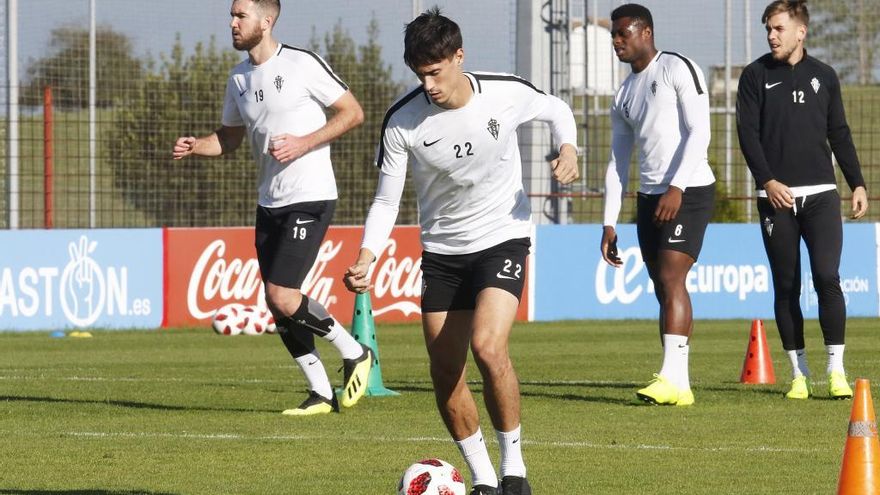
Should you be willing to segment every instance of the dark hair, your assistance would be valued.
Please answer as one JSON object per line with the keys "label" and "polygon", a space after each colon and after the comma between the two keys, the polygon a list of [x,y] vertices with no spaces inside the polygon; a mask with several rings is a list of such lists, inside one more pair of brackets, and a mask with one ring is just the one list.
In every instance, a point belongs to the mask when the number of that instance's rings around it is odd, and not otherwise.
{"label": "dark hair", "polygon": [[404,55],[404,61],[412,70],[450,58],[462,47],[462,38],[459,26],[453,21],[441,14],[439,7],[434,6],[423,13],[406,25],[404,42],[405,46]]}
{"label": "dark hair", "polygon": [[653,30],[653,20],[652,15],[649,9],[639,4],[630,3],[622,5],[613,10],[611,16],[612,22],[622,18],[628,17],[649,27]]}
{"label": "dark hair", "polygon": [[775,0],[766,7],[762,17],[762,23],[766,24],[769,18],[781,13],[788,13],[791,18],[801,22],[805,26],[809,26],[809,13],[806,4],[808,0]]}
{"label": "dark hair", "polygon": [[281,9],[280,0],[251,0],[262,14],[270,14],[273,18],[273,25],[280,16]]}

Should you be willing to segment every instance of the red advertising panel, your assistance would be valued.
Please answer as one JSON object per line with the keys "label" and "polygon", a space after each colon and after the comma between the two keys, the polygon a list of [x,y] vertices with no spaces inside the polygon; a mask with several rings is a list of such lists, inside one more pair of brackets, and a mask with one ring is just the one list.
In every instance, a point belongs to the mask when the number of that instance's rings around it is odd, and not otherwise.
{"label": "red advertising panel", "polygon": [[[265,306],[265,298],[254,247],[254,230],[250,227],[235,228],[169,228],[165,234],[165,310],[164,327],[205,326],[217,308],[233,302]],[[418,226],[397,226],[373,266],[372,277],[374,288],[371,299],[374,316],[377,322],[419,321],[420,317],[421,266],[421,249]],[[355,296],[345,289],[342,278],[346,268],[356,259],[362,236],[362,227],[330,227],[314,264],[303,284],[303,292],[326,307],[330,313],[342,323],[350,323]],[[517,316],[519,320],[528,320],[529,278]]]}

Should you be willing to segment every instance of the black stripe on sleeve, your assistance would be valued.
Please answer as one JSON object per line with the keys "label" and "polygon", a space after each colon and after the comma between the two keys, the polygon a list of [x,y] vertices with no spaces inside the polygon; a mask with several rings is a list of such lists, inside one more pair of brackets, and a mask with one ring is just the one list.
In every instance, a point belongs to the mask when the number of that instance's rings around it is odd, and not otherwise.
{"label": "black stripe on sleeve", "polygon": [[501,81],[514,81],[525,85],[537,92],[541,94],[545,94],[544,92],[538,89],[530,82],[517,76],[500,74],[484,74],[472,73],[472,74],[479,84],[480,80]]}
{"label": "black stripe on sleeve", "polygon": [[701,86],[695,68],[689,59],[677,53],[673,52],[669,52],[663,51],[660,55],[667,54],[672,55],[677,57],[685,63],[689,70],[692,76],[696,89],[698,95],[702,95],[704,91]]}
{"label": "black stripe on sleeve", "polygon": [[336,75],[326,63],[323,59],[313,52],[308,50],[299,48],[284,44],[282,44],[282,48],[300,52],[305,53],[309,55],[315,59],[319,64],[344,90],[349,90],[348,86]]}
{"label": "black stripe on sleeve", "polygon": [[401,99],[387,111],[383,120],[380,136],[379,145],[379,150],[376,162],[377,167],[381,168],[383,164],[385,155],[384,138],[385,131],[391,118],[394,113],[404,106],[410,101],[421,93],[425,93],[423,87],[418,87]]}

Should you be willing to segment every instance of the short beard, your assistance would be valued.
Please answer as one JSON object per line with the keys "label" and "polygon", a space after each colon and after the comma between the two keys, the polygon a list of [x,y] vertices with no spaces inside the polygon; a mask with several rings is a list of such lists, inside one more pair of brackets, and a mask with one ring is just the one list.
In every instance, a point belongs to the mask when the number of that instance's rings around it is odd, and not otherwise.
{"label": "short beard", "polygon": [[775,54],[771,52],[771,54],[776,61],[784,62],[785,61],[789,60],[789,59],[793,53],[797,48],[796,45],[795,47],[791,49],[786,52],[780,52],[778,56]]}
{"label": "short beard", "polygon": [[263,34],[261,30],[256,30],[252,35],[246,36],[242,32],[242,38],[237,41],[233,40],[233,46],[236,50],[243,51],[248,51],[257,46],[261,42],[263,38]]}

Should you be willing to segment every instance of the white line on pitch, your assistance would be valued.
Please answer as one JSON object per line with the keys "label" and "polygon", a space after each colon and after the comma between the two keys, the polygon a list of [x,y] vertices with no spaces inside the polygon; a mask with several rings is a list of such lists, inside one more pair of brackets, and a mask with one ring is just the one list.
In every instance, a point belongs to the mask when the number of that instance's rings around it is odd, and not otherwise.
{"label": "white line on pitch", "polygon": [[[719,452],[754,452],[808,454],[826,451],[825,449],[813,448],[793,448],[764,446],[742,447],[725,446],[707,447],[689,447],[665,445],[635,444],[603,444],[590,442],[568,441],[564,442],[556,441],[526,440],[522,442],[528,445],[550,447],[620,450],[651,450],[674,451]],[[142,432],[64,432],[65,435],[83,438],[132,438],[137,439],[160,438],[209,440],[260,441],[303,441],[328,440],[336,437],[308,435],[279,435],[255,436],[238,434],[212,433],[202,434],[198,433]],[[372,442],[399,443],[403,442],[418,443],[449,443],[449,438],[431,437],[379,437],[352,437],[348,440]]]}

